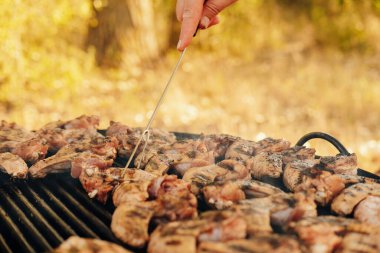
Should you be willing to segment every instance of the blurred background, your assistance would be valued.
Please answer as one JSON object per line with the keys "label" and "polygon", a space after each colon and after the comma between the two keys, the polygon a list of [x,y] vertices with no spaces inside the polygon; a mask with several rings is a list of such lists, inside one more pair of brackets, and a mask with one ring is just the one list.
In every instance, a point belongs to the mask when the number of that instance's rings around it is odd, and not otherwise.
{"label": "blurred background", "polygon": [[[293,144],[303,135],[312,131],[322,131],[334,135],[353,152],[357,153],[361,167],[371,171],[380,170],[380,0],[242,0],[221,14],[221,24],[206,31],[200,31],[187,52],[166,99],[153,125],[167,130],[197,133],[226,133],[254,140],[267,136],[289,139]],[[102,118],[102,127],[106,128],[110,120],[120,121],[131,126],[145,126],[179,55],[176,48],[180,25],[175,17],[175,0],[61,0],[47,1],[25,0],[2,0],[0,7],[0,119],[14,121],[29,129],[39,128],[49,121],[72,118],[84,114],[96,114]],[[312,141],[311,145],[317,148],[319,154],[335,155],[336,151],[326,143]]]}

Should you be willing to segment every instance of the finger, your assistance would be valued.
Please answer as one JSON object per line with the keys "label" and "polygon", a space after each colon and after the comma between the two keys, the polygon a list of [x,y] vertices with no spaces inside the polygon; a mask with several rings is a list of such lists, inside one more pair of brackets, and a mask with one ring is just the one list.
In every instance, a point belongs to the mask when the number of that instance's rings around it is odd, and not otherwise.
{"label": "finger", "polygon": [[211,27],[220,23],[220,20],[218,16],[215,16],[215,17],[211,19],[209,26],[207,28]]}
{"label": "finger", "polygon": [[178,21],[182,22],[183,11],[184,7],[185,0],[177,0],[176,7],[176,16]]}
{"label": "finger", "polygon": [[195,32],[202,14],[204,0],[185,0],[184,5],[182,17],[182,22],[180,36],[179,41],[177,47],[178,50],[183,51],[191,42],[193,35]]}
{"label": "finger", "polygon": [[204,7],[201,21],[201,25],[205,27],[206,29],[210,24],[212,19],[219,13],[224,9],[230,5],[237,1],[238,0],[209,0],[205,3]]}

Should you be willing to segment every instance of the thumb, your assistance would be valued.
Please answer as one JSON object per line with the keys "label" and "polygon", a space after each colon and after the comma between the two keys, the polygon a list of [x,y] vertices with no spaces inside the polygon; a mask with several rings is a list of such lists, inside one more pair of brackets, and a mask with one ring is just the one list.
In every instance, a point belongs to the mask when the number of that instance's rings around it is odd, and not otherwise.
{"label": "thumb", "polygon": [[203,7],[203,11],[202,18],[200,23],[203,28],[206,28],[210,26],[210,21],[214,19],[221,11],[230,5],[237,1],[238,0],[209,0],[207,1],[206,1]]}

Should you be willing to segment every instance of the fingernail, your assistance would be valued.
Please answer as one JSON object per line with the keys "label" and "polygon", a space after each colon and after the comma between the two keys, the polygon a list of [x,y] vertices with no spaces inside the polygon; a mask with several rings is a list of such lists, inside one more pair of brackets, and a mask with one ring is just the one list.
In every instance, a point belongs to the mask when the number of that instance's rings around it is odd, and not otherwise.
{"label": "fingernail", "polygon": [[179,50],[182,44],[182,42],[183,41],[179,40],[177,46],[178,51]]}
{"label": "fingernail", "polygon": [[209,24],[210,24],[210,20],[207,16],[203,16],[201,19],[200,23],[203,27],[204,29],[208,28]]}

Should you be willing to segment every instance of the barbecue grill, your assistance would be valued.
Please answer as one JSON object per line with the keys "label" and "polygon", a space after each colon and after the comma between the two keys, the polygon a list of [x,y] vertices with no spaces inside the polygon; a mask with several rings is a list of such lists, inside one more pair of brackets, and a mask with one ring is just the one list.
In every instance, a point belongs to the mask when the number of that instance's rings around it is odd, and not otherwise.
{"label": "barbecue grill", "polygon": [[[102,239],[124,245],[111,233],[110,226],[114,206],[110,203],[103,205],[94,200],[89,198],[78,180],[73,179],[68,173],[50,175],[42,179],[16,180],[12,179],[6,174],[0,173],[0,252],[44,252],[52,250],[71,235]],[[337,140],[331,136],[323,133],[311,133],[301,138],[296,145],[302,145],[310,139],[319,138],[326,140],[335,146],[342,155],[349,155],[347,149]],[[182,133],[176,133],[177,139],[192,138],[197,138],[197,135]],[[380,177],[360,169],[357,174],[364,176],[380,179]]]}

